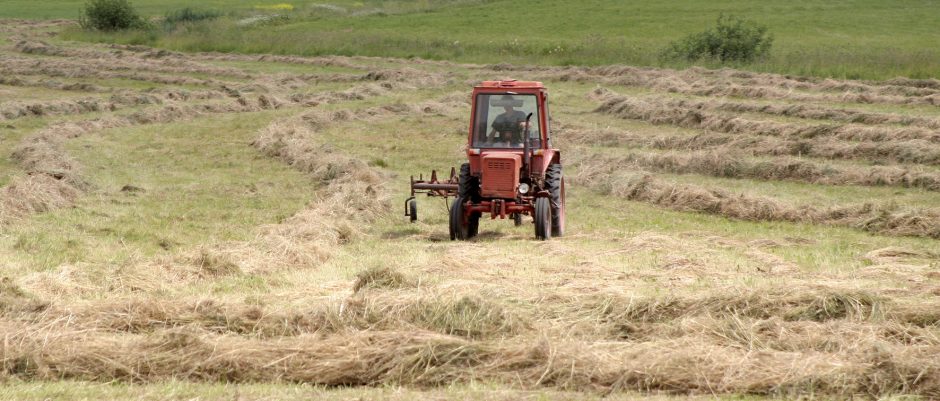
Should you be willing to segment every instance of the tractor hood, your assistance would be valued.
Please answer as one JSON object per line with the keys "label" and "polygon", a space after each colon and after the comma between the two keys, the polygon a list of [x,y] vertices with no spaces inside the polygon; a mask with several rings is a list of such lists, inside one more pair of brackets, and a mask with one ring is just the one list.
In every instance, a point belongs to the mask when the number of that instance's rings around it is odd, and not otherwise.
{"label": "tractor hood", "polygon": [[483,197],[503,198],[514,199],[516,195],[522,163],[522,155],[508,152],[483,152],[481,159],[482,169],[481,193]]}

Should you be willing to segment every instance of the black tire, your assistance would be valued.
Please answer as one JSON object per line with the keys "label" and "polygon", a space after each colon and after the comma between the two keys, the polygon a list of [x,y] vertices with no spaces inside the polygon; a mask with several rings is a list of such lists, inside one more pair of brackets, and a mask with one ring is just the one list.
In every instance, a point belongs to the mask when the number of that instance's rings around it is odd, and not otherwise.
{"label": "black tire", "polygon": [[[471,175],[469,163],[465,163],[460,166],[458,193],[458,198],[464,200],[468,199],[475,203],[480,202],[481,196],[479,178]],[[481,214],[477,212],[468,216],[468,228],[467,232],[468,236],[464,239],[475,237],[478,233]]]}
{"label": "black tire", "polygon": [[472,238],[477,236],[479,231],[479,225],[481,214],[482,213],[476,212],[468,216],[468,239]]}
{"label": "black tire", "polygon": [[522,225],[522,214],[520,213],[513,213],[512,216],[514,224],[517,227]]}
{"label": "black tire", "polygon": [[417,211],[416,200],[412,200],[410,201],[409,202],[409,209],[410,221],[414,223],[417,219]]}
{"label": "black tire", "polygon": [[451,240],[468,240],[476,236],[478,232],[480,213],[474,213],[469,216],[465,224],[463,220],[463,210],[465,199],[458,197],[453,204],[450,211],[449,226],[450,236]]}
{"label": "black tire", "polygon": [[534,212],[535,232],[536,239],[542,240],[546,240],[550,239],[552,234],[551,227],[551,221],[552,217],[550,201],[548,198],[537,198],[535,202]]}
{"label": "black tire", "polygon": [[551,195],[551,200],[552,218],[551,227],[552,235],[556,237],[560,237],[564,235],[565,227],[565,184],[561,164],[553,164],[546,170],[545,177],[545,186]]}
{"label": "black tire", "polygon": [[480,202],[480,185],[478,177],[475,177],[471,175],[469,163],[465,163],[460,166],[458,193],[458,198],[469,199],[475,202]]}

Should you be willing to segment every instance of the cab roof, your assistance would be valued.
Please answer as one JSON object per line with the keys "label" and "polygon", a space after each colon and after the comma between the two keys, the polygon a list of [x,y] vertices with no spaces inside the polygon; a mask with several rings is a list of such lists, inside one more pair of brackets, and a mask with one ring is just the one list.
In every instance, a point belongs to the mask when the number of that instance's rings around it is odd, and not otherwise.
{"label": "cab roof", "polygon": [[477,89],[544,89],[542,82],[534,81],[500,80],[502,81],[484,81],[475,87]]}

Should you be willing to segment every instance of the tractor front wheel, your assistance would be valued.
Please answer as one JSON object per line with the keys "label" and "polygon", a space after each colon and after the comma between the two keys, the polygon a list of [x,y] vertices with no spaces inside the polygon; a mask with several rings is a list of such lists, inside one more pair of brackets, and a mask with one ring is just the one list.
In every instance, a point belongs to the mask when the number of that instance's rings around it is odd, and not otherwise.
{"label": "tractor front wheel", "polygon": [[458,197],[451,207],[449,223],[450,236],[451,240],[467,240],[476,236],[478,232],[480,213],[473,213],[464,220],[464,206],[466,202],[464,198]]}
{"label": "tractor front wheel", "polygon": [[552,211],[549,198],[543,197],[536,199],[534,207],[534,217],[535,233],[536,239],[543,240],[551,239],[552,233]]}

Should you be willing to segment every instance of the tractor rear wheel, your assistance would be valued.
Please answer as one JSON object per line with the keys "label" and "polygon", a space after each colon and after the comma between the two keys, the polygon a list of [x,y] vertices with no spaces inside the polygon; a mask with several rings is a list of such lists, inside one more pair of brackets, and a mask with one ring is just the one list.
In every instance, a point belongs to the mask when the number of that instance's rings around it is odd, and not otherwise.
{"label": "tractor rear wheel", "polygon": [[467,217],[466,222],[463,217],[464,211],[465,199],[459,196],[451,206],[449,224],[450,236],[451,240],[467,240],[476,236],[478,232],[480,213],[476,212]]}
{"label": "tractor rear wheel", "polygon": [[552,220],[551,225],[552,236],[559,237],[564,236],[565,226],[565,184],[561,164],[553,164],[546,170],[545,177],[545,186],[551,195]]}
{"label": "tractor rear wheel", "polygon": [[552,212],[549,198],[542,197],[535,200],[534,214],[535,232],[536,239],[543,240],[551,239],[552,233],[551,225],[552,223]]}

